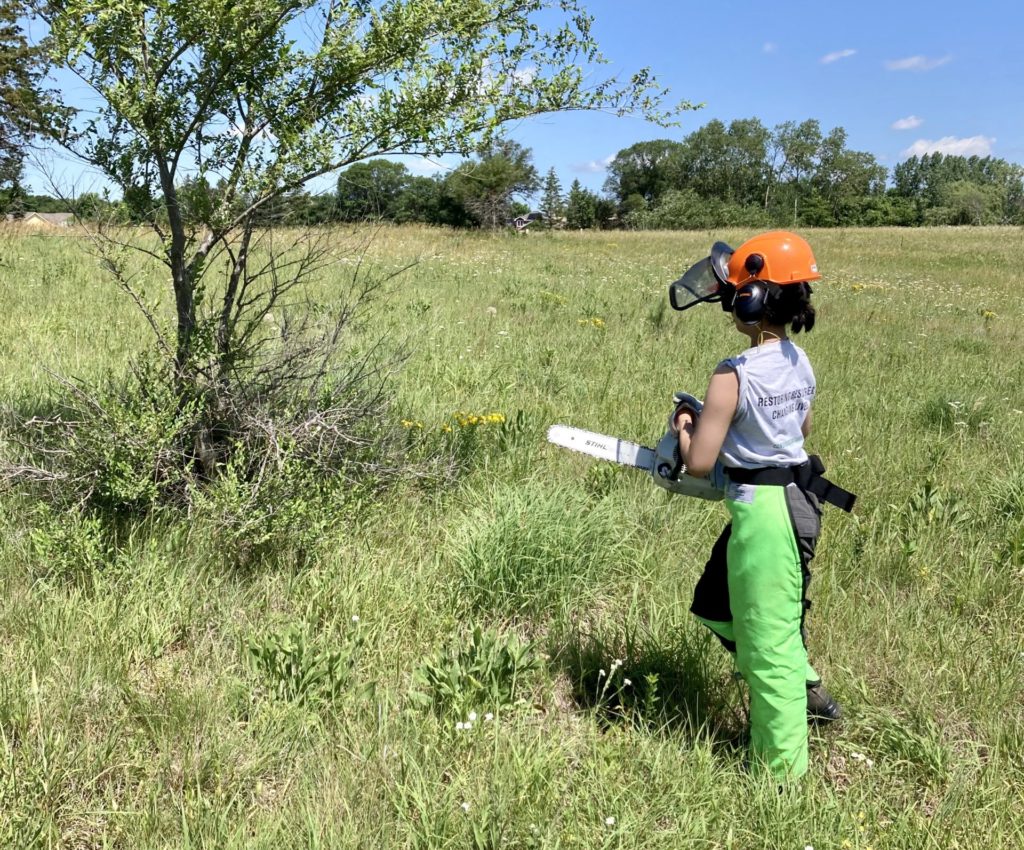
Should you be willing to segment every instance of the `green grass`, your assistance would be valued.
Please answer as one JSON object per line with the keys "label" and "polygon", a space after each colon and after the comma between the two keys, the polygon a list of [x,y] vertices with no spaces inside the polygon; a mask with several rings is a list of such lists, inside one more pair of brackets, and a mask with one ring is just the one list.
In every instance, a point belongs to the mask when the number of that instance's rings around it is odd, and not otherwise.
{"label": "green grass", "polygon": [[[469,234],[411,228],[382,230],[370,248],[370,267],[383,272],[418,259],[356,333],[355,344],[384,330],[413,351],[396,381],[396,417],[424,423],[410,439],[456,442],[469,472],[450,490],[404,487],[341,517],[301,558],[285,543],[263,563],[239,566],[204,519],[157,519],[110,534],[84,520],[43,515],[12,490],[0,498],[0,847],[322,847],[951,848],[1024,846],[1024,636],[1024,344],[1018,266],[1021,232],[1010,229],[809,231],[824,278],[814,289],[820,324],[800,341],[811,357],[820,384],[811,443],[836,481],[860,495],[853,517],[830,509],[812,573],[811,656],[848,713],[840,728],[813,732],[809,776],[783,794],[741,772],[742,701],[722,652],[687,615],[692,588],[725,515],[722,506],[667,496],[642,478],[545,445],[546,425],[559,421],[650,443],[660,434],[674,389],[702,394],[709,371],[743,341],[715,306],[678,315],[663,309],[667,284],[715,238],[739,241],[742,233]],[[21,415],[46,410],[57,392],[49,370],[93,380],[122,369],[147,329],[76,238],[0,235],[0,392]],[[517,700],[466,730],[413,697],[424,662],[460,655],[477,627],[526,640],[540,660],[517,685]],[[289,635],[303,635],[291,674],[252,659]],[[505,414],[506,422],[458,428],[454,412]],[[168,285],[158,268],[139,267],[151,299]],[[352,266],[342,264],[321,290],[333,298]]]}

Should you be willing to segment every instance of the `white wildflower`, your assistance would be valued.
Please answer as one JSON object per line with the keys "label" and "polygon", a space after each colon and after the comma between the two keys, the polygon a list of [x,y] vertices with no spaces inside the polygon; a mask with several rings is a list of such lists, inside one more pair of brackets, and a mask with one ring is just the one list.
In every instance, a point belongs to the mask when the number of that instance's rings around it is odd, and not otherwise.
{"label": "white wildflower", "polygon": [[475,711],[471,711],[468,716],[469,721],[474,722],[476,721],[478,716],[476,712]]}
{"label": "white wildflower", "polygon": [[460,807],[464,812],[468,813],[470,806],[471,805],[467,802],[461,802]]}
{"label": "white wildflower", "polygon": [[610,826],[614,826],[616,822],[616,818],[614,816],[610,816],[605,818],[605,825]]}
{"label": "white wildflower", "polygon": [[598,674],[599,679],[605,677],[606,675],[606,671],[602,668],[603,669],[599,669]]}
{"label": "white wildflower", "polygon": [[461,721],[457,721],[459,722],[456,722],[455,727],[457,731],[461,731],[465,728],[465,724]]}
{"label": "white wildflower", "polygon": [[628,687],[632,685],[632,681],[628,678],[624,678],[623,683],[624,686]]}
{"label": "white wildflower", "polygon": [[485,714],[484,719],[486,721],[491,721],[495,718],[494,717],[493,713],[489,712]]}
{"label": "white wildflower", "polygon": [[351,619],[353,623],[357,623],[361,620],[360,619],[359,615],[353,614],[355,615],[352,615]]}

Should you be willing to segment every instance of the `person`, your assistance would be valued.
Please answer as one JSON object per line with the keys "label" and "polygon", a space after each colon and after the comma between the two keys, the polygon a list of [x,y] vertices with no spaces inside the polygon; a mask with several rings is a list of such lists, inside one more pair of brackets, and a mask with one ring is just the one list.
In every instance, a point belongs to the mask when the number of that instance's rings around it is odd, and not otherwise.
{"label": "person", "polygon": [[828,501],[850,510],[854,497],[822,477],[823,467],[803,446],[811,429],[816,380],[806,353],[791,340],[788,333],[809,332],[815,324],[811,282],[821,278],[810,245],[795,233],[776,231],[757,235],[734,250],[723,242],[670,287],[671,306],[681,311],[701,302],[719,301],[749,345],[741,354],[719,362],[710,379],[701,412],[683,404],[673,417],[686,474],[704,478],[719,464],[725,472],[725,500],[731,519],[717,540],[695,589],[691,612],[714,633],[735,658],[736,667],[749,687],[751,768],[768,769],[777,779],[796,778],[807,772],[808,719],[827,722],[840,718],[841,710],[807,660],[805,622],[809,568],[820,531],[821,501]]}

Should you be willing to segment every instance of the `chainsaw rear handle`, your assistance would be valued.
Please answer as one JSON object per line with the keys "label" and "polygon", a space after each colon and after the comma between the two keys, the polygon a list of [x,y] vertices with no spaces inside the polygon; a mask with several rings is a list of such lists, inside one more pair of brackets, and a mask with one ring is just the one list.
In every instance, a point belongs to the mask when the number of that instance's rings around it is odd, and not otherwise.
{"label": "chainsaw rear handle", "polygon": [[721,466],[718,462],[708,477],[698,478],[685,474],[685,467],[680,457],[677,432],[669,429],[658,442],[655,451],[655,460],[651,470],[652,479],[656,485],[672,493],[716,501],[724,498],[725,481]]}
{"label": "chainsaw rear handle", "polygon": [[679,449],[679,443],[678,432],[670,428],[657,443],[655,451],[655,462],[652,473],[656,479],[667,480],[676,480],[686,471]]}

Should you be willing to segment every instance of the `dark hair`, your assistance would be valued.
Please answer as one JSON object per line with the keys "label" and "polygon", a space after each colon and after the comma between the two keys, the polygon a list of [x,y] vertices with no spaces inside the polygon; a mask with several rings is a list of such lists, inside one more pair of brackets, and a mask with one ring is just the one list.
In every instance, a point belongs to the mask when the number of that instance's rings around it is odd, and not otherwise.
{"label": "dark hair", "polygon": [[798,333],[803,330],[808,332],[812,330],[815,322],[815,310],[810,301],[812,289],[809,283],[783,284],[768,283],[764,311],[764,319],[768,324],[783,325],[791,323],[793,332]]}

